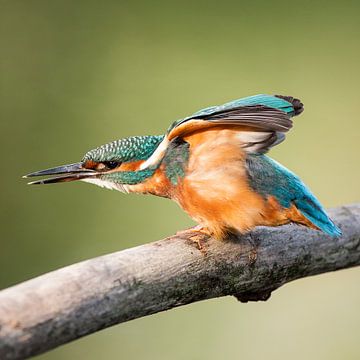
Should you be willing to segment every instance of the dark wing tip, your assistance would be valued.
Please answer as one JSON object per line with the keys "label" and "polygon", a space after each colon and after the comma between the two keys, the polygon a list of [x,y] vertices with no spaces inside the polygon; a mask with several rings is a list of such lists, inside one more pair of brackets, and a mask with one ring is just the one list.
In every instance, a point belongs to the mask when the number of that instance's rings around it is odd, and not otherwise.
{"label": "dark wing tip", "polygon": [[286,112],[277,109],[262,105],[250,105],[248,106],[242,106],[229,111],[216,113],[203,118],[204,120],[226,124],[237,124],[250,126],[255,128],[264,129],[268,131],[273,131],[286,132],[292,128],[292,120]]}
{"label": "dark wing tip", "polygon": [[304,106],[302,102],[298,99],[291,96],[275,95],[274,96],[276,97],[284,100],[292,104],[294,109],[294,115],[296,116],[300,114],[304,111]]}

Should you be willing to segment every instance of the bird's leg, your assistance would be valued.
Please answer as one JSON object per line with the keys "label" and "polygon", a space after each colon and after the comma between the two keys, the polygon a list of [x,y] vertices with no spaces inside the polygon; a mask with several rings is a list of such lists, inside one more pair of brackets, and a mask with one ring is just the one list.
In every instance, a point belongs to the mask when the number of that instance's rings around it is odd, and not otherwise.
{"label": "bird's leg", "polygon": [[194,233],[199,233],[207,235],[209,238],[212,235],[209,230],[205,227],[201,225],[198,225],[194,227],[189,229],[189,231],[196,232]]}

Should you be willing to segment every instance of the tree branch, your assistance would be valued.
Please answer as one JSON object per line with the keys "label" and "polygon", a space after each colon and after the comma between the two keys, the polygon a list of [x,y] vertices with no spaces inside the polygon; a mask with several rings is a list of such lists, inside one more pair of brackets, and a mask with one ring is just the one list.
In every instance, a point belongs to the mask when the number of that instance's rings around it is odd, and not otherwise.
{"label": "tree branch", "polygon": [[289,225],[276,228],[259,228],[247,235],[221,242],[213,239],[205,240],[205,251],[199,251],[196,244],[189,238],[195,234],[184,230],[170,238],[78,263],[46,274],[0,292],[0,359],[21,359],[44,352],[55,347],[112,325],[197,301],[221,296],[232,295],[243,302],[269,299],[272,291],[290,281],[303,277],[360,265],[360,204],[342,207],[329,211],[343,232],[342,238],[331,238],[319,232],[294,225]]}

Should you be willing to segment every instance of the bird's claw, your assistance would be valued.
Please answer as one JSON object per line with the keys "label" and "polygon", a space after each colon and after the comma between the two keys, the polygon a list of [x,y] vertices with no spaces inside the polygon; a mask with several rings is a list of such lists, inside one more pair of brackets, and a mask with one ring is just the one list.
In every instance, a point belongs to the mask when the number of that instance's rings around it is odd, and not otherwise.
{"label": "bird's claw", "polygon": [[201,226],[201,225],[196,226],[196,227],[189,229],[190,232],[194,232],[196,234],[188,238],[192,241],[197,245],[198,250],[199,250],[204,254],[206,254],[206,250],[204,242],[204,235],[206,235],[206,237],[210,237],[211,235],[207,228]]}
{"label": "bird's claw", "polygon": [[257,250],[258,249],[255,248],[251,249],[251,250],[248,255],[249,265],[253,265],[256,262],[257,258]]}
{"label": "bird's claw", "polygon": [[198,250],[205,254],[206,252],[206,251],[203,240],[203,236],[199,235],[193,235],[195,236],[191,236],[189,239],[194,242],[197,246]]}

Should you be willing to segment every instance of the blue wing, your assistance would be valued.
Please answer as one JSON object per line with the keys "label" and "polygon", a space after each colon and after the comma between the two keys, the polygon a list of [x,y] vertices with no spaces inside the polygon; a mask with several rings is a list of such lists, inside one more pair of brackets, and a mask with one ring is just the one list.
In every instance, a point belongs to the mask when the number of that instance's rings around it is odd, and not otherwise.
{"label": "blue wing", "polygon": [[248,155],[247,157],[247,168],[250,184],[256,191],[266,197],[270,195],[274,196],[284,208],[289,208],[293,203],[303,215],[322,231],[332,236],[341,236],[341,231],[329,218],[321,204],[301,180],[297,176],[274,160],[264,155]]}
{"label": "blue wing", "polygon": [[260,105],[275,109],[280,110],[291,116],[297,115],[299,113],[299,109],[295,109],[295,107],[300,108],[304,108],[303,107],[299,100],[293,98],[289,96],[259,94],[257,95],[251,96],[231,101],[222,105],[209,107],[198,111],[185,119],[201,118],[227,111],[236,109],[240,107],[244,107]]}
{"label": "blue wing", "polygon": [[278,123],[282,127],[275,129],[281,131],[286,131],[290,129],[292,125],[290,117],[300,114],[303,110],[303,104],[297,99],[290,96],[272,95],[261,94],[239,99],[217,106],[213,106],[200,110],[185,118],[178,120],[171,125],[168,131],[169,132],[180,125],[188,121],[198,119],[228,123],[230,119],[234,123],[249,125],[248,122],[252,125],[264,128],[270,127],[271,131],[273,123]]}
{"label": "blue wing", "polygon": [[168,130],[167,137],[170,140],[176,137],[182,137],[194,131],[204,131],[218,126],[222,126],[230,127],[237,130],[246,132],[245,139],[241,145],[247,152],[264,153],[274,146],[283,141],[285,137],[284,133],[290,130],[292,126],[292,122],[291,117],[300,114],[303,110],[303,104],[297,99],[290,96],[273,95],[256,95],[240,99],[218,106],[210,107],[199,111],[188,117],[179,120],[172,124]]}

